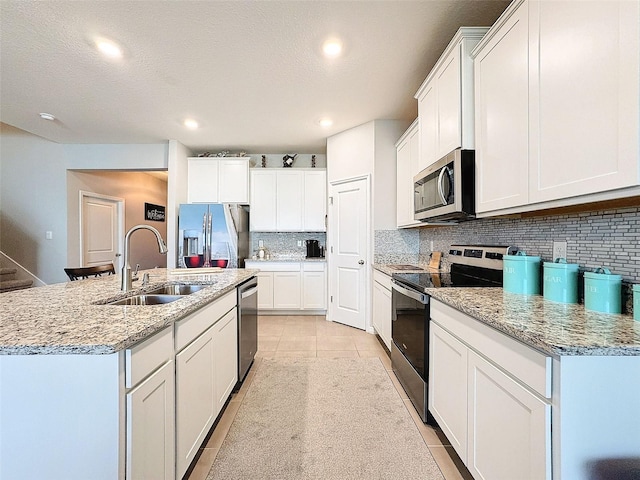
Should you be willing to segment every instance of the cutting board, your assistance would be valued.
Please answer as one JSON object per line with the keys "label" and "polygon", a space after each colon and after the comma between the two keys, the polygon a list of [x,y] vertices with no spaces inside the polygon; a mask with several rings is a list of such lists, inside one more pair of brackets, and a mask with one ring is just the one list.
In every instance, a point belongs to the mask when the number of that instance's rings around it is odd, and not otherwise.
{"label": "cutting board", "polygon": [[429,264],[429,268],[432,269],[439,269],[440,265],[440,262],[442,253],[438,251],[431,252],[431,256]]}

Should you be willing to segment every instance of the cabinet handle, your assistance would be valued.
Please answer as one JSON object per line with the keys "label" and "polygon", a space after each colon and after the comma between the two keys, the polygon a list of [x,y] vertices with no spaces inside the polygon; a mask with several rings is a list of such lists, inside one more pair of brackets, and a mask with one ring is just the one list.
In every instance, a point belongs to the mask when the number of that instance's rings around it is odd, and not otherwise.
{"label": "cabinet handle", "polygon": [[364,263],[364,260],[359,260],[358,263],[360,265],[364,265],[365,261]]}

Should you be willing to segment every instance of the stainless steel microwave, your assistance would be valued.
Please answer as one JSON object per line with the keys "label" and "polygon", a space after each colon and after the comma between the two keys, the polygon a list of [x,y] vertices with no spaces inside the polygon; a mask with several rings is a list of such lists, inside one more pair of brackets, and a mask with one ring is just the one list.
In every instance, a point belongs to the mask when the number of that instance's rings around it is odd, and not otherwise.
{"label": "stainless steel microwave", "polygon": [[471,219],[475,217],[475,152],[471,150],[456,149],[418,174],[414,178],[414,219],[426,222],[457,222]]}

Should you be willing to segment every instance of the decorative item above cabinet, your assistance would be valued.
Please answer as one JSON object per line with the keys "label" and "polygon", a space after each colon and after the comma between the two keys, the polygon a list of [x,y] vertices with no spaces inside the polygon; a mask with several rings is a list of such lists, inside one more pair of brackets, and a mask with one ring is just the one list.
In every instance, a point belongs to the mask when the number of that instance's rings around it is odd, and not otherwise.
{"label": "decorative item above cabinet", "polygon": [[187,186],[188,190],[187,197],[189,203],[230,203],[249,204],[249,165],[250,157],[188,157],[188,163]]}
{"label": "decorative item above cabinet", "polygon": [[420,127],[420,156],[418,168],[414,175],[457,148],[474,149],[474,129],[473,62],[470,55],[471,51],[489,29],[488,27],[461,27],[451,41],[415,95],[418,102],[418,115]]}

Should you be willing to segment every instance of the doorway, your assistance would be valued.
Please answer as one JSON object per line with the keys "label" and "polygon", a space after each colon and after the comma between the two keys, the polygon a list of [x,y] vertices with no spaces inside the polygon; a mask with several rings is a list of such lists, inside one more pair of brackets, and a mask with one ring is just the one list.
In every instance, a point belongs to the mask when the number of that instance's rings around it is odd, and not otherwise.
{"label": "doorway", "polygon": [[80,191],[80,256],[81,266],[89,266],[112,263],[117,271],[121,268],[122,242],[124,231],[124,199],[84,191]]}
{"label": "doorway", "polygon": [[369,286],[370,218],[370,198],[369,194],[370,178],[367,176],[330,183],[329,197],[329,226],[328,237],[330,241],[329,264],[329,278],[330,292],[329,315],[330,320],[360,329],[366,330],[369,307]]}

